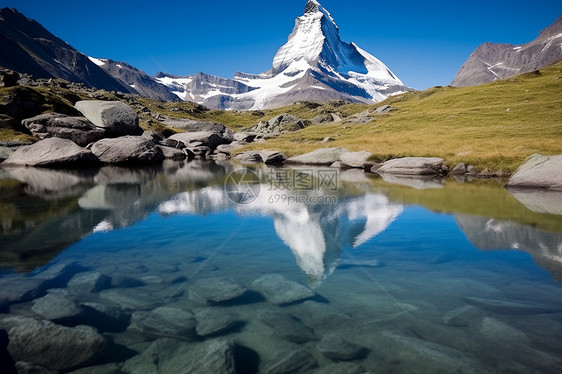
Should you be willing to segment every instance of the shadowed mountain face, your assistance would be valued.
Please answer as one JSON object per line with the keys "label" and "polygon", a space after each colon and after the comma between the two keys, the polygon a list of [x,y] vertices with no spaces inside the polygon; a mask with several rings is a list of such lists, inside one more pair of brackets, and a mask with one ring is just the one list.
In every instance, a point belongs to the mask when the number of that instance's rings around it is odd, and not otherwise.
{"label": "shadowed mountain face", "polygon": [[[113,91],[119,91],[127,93],[135,93],[131,88],[112,77],[92,62],[83,54],[62,40],[53,35],[37,22],[26,17],[14,9],[5,8],[0,10],[0,48],[3,52],[0,56],[0,66],[31,75],[37,78],[61,78],[73,82],[82,83],[88,86]],[[11,51],[7,54],[3,51]]]}
{"label": "shadowed mountain face", "polygon": [[520,74],[530,72],[562,59],[562,15],[552,25],[542,30],[536,39],[526,44],[521,45],[485,43],[477,48],[459,70],[451,85],[461,87],[478,85]]}
{"label": "shadowed mountain face", "polygon": [[339,35],[339,29],[329,12],[317,0],[310,0],[306,4],[304,14],[296,19],[295,26],[286,43],[278,51],[273,60],[272,69],[259,75],[241,73],[237,73],[233,79],[215,77],[202,73],[183,77],[173,76],[160,73],[155,78],[184,100],[194,101],[212,108],[223,109],[238,109],[242,110],[272,108],[291,104],[300,100],[324,101],[335,100],[370,103],[381,101],[390,95],[409,90],[381,61],[360,48],[356,44],[343,42]]}

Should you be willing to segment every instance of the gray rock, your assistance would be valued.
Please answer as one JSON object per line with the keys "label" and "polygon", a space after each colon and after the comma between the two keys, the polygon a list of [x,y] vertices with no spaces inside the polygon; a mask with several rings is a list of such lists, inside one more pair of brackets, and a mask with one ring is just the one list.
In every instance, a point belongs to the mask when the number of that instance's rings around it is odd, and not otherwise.
{"label": "gray rock", "polygon": [[485,317],[482,322],[480,331],[482,335],[495,342],[502,341],[511,344],[520,344],[529,345],[529,339],[527,335],[522,331],[515,328],[503,322],[493,318],[489,317]]}
{"label": "gray rock", "polygon": [[363,166],[367,161],[367,159],[371,156],[371,152],[362,151],[358,152],[351,152],[345,153],[340,156],[340,160],[343,165],[348,167],[355,168],[363,168]]}
{"label": "gray rock", "polygon": [[269,367],[265,370],[265,374],[286,374],[306,371],[316,367],[317,363],[311,355],[302,349],[298,349],[291,351],[283,351],[276,355],[273,359],[274,364]]}
{"label": "gray rock", "polygon": [[92,366],[73,371],[69,374],[121,374],[122,372],[119,365],[115,363],[109,363],[107,364]]}
{"label": "gray rock", "polygon": [[17,148],[15,148],[0,146],[0,163],[10,157],[16,149]]}
{"label": "gray rock", "polygon": [[335,139],[331,137],[325,137],[322,141],[322,143],[325,143],[335,141]]}
{"label": "gray rock", "polygon": [[315,328],[316,329],[323,329],[327,330],[336,328],[346,324],[352,321],[352,317],[349,315],[327,304],[309,300],[300,305],[299,305],[296,313],[306,324]]}
{"label": "gray rock", "polygon": [[245,151],[247,152],[240,153],[235,156],[235,160],[239,161],[243,163],[259,163],[263,162],[263,160],[259,152],[257,151]]}
{"label": "gray rock", "polygon": [[192,300],[203,303],[218,303],[225,302],[236,299],[246,293],[247,289],[242,286],[230,278],[208,278],[195,281],[189,290],[189,296]]}
{"label": "gray rock", "polygon": [[308,126],[310,122],[302,120],[301,119],[289,114],[281,114],[267,121],[261,121],[255,126],[248,130],[248,132],[256,134],[263,136],[265,135],[270,136],[278,136],[283,133],[295,131],[302,129]]}
{"label": "gray rock", "polygon": [[346,148],[321,148],[311,152],[297,156],[292,157],[286,160],[285,163],[290,164],[296,164],[319,165],[324,165],[328,166],[339,160],[342,154],[349,152]]}
{"label": "gray rock", "polygon": [[389,113],[394,110],[396,109],[389,105],[383,105],[385,106],[381,106],[375,109],[374,112],[376,114],[384,114]]}
{"label": "gray rock", "polygon": [[238,316],[236,313],[220,308],[206,308],[196,312],[195,316],[197,323],[196,331],[198,335],[203,337],[217,335],[233,328],[238,323]]}
{"label": "gray rock", "polygon": [[167,138],[157,143],[160,145],[161,145],[172,148],[179,149],[183,149],[185,148],[185,144],[184,143],[180,141],[175,139]]}
{"label": "gray rock", "polygon": [[60,287],[66,286],[69,280],[76,274],[85,270],[86,269],[77,263],[72,261],[73,262],[62,262],[56,263],[48,267],[36,275],[35,274],[35,278],[40,279],[44,281],[47,288],[51,288]]}
{"label": "gray rock", "polygon": [[474,297],[462,297],[463,301],[467,302],[480,308],[500,314],[527,315],[545,313],[550,313],[554,312],[555,308],[550,306],[525,303],[521,302]]}
{"label": "gray rock", "polygon": [[148,293],[140,288],[122,288],[118,289],[113,289],[101,291],[98,295],[102,298],[116,304],[125,310],[133,311],[136,310],[153,310],[159,303],[159,299]]}
{"label": "gray rock", "polygon": [[111,286],[111,277],[102,274],[98,272],[88,272],[84,273],[77,274],[68,282],[67,287],[75,289],[84,292],[88,293],[93,292],[99,292],[108,288]]}
{"label": "gray rock", "polygon": [[256,137],[256,134],[252,134],[244,132],[237,132],[233,134],[233,136],[234,140],[240,142],[253,142]]}
{"label": "gray rock", "polygon": [[330,364],[332,365],[323,366],[312,373],[316,374],[362,374],[369,373],[360,365],[355,363],[345,362],[339,362],[341,363]]}
{"label": "gray rock", "polygon": [[537,188],[557,190],[562,190],[562,155],[552,156],[543,156],[535,154],[535,155],[529,157],[524,164],[520,166],[513,176],[509,180],[507,184],[507,188]]}
{"label": "gray rock", "polygon": [[465,164],[461,162],[460,162],[451,170],[449,174],[452,175],[463,175],[467,173],[468,172]]}
{"label": "gray rock", "polygon": [[262,161],[267,165],[278,165],[283,163],[287,158],[283,153],[277,151],[267,150],[258,151]]}
{"label": "gray rock", "polygon": [[111,136],[140,135],[144,132],[139,126],[139,118],[136,112],[125,103],[118,101],[99,101],[90,100],[86,101],[79,101],[75,104],[75,108],[79,111],[96,126],[102,128]]}
{"label": "gray rock", "polygon": [[245,145],[240,142],[236,141],[233,142],[229,144],[223,144],[218,146],[216,150],[218,152],[227,153],[229,154],[233,152],[238,149],[242,148]]}
{"label": "gray rock", "polygon": [[60,294],[50,293],[43,297],[34,300],[32,310],[43,318],[56,322],[64,322],[78,319],[83,313],[83,311],[77,303]]}
{"label": "gray rock", "polygon": [[230,140],[235,140],[234,135],[230,129],[224,125],[219,123],[213,122],[198,121],[187,119],[170,119],[163,122],[163,123],[168,126],[175,128],[182,129],[188,132],[193,132],[208,131],[220,134],[224,138]]}
{"label": "gray rock", "polygon": [[13,152],[1,165],[50,167],[51,166],[88,166],[99,162],[98,158],[88,150],[79,146],[70,140],[57,138],[47,138],[31,145],[22,147]]}
{"label": "gray rock", "polygon": [[131,322],[129,330],[138,332],[148,337],[154,338],[167,337],[185,340],[193,340],[195,336],[196,321],[192,313],[188,311],[171,307],[159,307],[149,312],[143,311],[136,312],[132,314]]}
{"label": "gray rock", "polygon": [[253,283],[253,287],[267,298],[269,302],[278,305],[288,304],[308,299],[314,297],[315,293],[311,289],[293,281],[290,281],[281,275],[277,274],[268,274],[256,279]]}
{"label": "gray rock", "polygon": [[124,136],[119,138],[107,139],[103,139],[93,144],[91,149],[94,155],[98,157],[100,161],[110,164],[129,163],[154,163],[164,161],[164,156],[161,149],[153,142],[141,136]]}
{"label": "gray rock", "polygon": [[219,339],[209,340],[199,344],[194,345],[172,339],[158,339],[141,354],[129,359],[124,365],[122,369],[123,373],[138,374],[169,373],[201,373],[232,374],[236,374],[235,363],[235,357],[234,353],[236,345],[231,340]]}
{"label": "gray rock", "polygon": [[304,343],[312,340],[316,340],[313,330],[304,324],[293,316],[278,309],[269,308],[266,308],[258,310],[258,319],[273,329],[275,335],[282,339],[297,343]]}
{"label": "gray rock", "polygon": [[70,140],[83,147],[87,146],[88,144],[99,140],[105,137],[106,133],[103,129],[97,127],[84,117],[71,117],[63,114],[53,113],[49,113],[26,119],[22,121],[22,125],[26,127],[35,137],[42,139],[54,137],[66,139]]}
{"label": "gray rock", "polygon": [[342,360],[347,361],[355,359],[363,355],[367,350],[363,347],[359,346],[344,339],[340,335],[333,333],[325,335],[317,346],[318,351],[327,358],[334,360]]}
{"label": "gray rock", "polygon": [[445,324],[450,326],[461,327],[468,327],[480,323],[482,316],[482,311],[470,305],[466,305],[461,307],[454,309],[448,312],[444,315],[442,319]]}
{"label": "gray rock", "polygon": [[444,160],[440,158],[416,157],[405,157],[403,158],[394,159],[384,162],[375,172],[380,174],[389,173],[387,174],[410,175],[444,175],[446,170],[445,167]]}
{"label": "gray rock", "polygon": [[55,371],[49,370],[45,368],[42,366],[36,365],[32,363],[20,361],[16,362],[15,366],[17,374],[57,374],[57,372]]}
{"label": "gray rock", "polygon": [[159,147],[161,150],[165,159],[179,160],[183,160],[187,158],[187,153],[185,152],[181,149],[174,148],[160,145]]}
{"label": "gray rock", "polygon": [[197,142],[201,142],[201,144],[214,150],[221,144],[229,144],[232,140],[225,137],[219,133],[210,131],[198,131],[196,132],[192,132],[180,133],[172,135],[169,139],[177,140],[183,142],[187,146],[191,143]]}
{"label": "gray rock", "polygon": [[334,113],[323,113],[325,114],[320,114],[312,118],[311,121],[312,123],[319,124],[326,123],[341,122],[341,117]]}
{"label": "gray rock", "polygon": [[23,323],[11,328],[8,333],[9,337],[8,351],[15,361],[25,361],[40,365],[52,370],[67,370],[84,365],[94,360],[104,349],[106,345],[105,339],[93,328],[86,326],[79,326],[71,328],[60,326],[48,321],[38,321],[31,319],[26,319]]}
{"label": "gray rock", "polygon": [[44,281],[36,278],[22,277],[6,277],[4,278],[0,278],[0,304],[5,303],[23,302],[31,300],[44,294],[45,290]]}

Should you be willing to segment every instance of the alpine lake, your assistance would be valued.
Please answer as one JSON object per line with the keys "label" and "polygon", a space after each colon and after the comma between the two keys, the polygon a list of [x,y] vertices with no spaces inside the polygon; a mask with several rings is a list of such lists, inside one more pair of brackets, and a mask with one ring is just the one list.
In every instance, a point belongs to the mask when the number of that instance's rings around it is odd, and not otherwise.
{"label": "alpine lake", "polygon": [[384,178],[355,169],[345,170],[315,167],[273,168],[261,165],[244,167],[231,162],[166,162],[158,167],[128,168],[109,166],[94,170],[0,169],[0,361],[3,372],[35,364],[59,372],[98,373],[553,373],[562,371],[562,192],[506,190],[502,180]]}

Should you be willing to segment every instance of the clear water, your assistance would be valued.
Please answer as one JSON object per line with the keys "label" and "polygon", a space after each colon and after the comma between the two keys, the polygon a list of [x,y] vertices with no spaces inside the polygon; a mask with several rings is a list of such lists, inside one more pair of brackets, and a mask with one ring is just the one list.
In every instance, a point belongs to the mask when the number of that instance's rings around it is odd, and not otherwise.
{"label": "clear water", "polygon": [[[157,169],[125,169],[112,167],[82,172],[15,169],[0,171],[0,210],[2,221],[0,241],[0,274],[3,287],[14,286],[24,278],[40,277],[58,265],[72,263],[80,265],[50,289],[34,294],[63,293],[80,305],[90,302],[109,303],[106,293],[115,291],[141,301],[135,306],[122,302],[119,307],[127,314],[164,306],[195,312],[207,307],[234,312],[239,323],[213,336],[186,339],[193,347],[219,337],[231,338],[240,347],[234,355],[240,372],[273,372],[283,353],[302,349],[312,358],[310,372],[431,373],[469,372],[552,373],[562,369],[562,195],[555,193],[508,193],[498,181],[472,182],[461,180],[427,181],[400,179],[387,181],[355,171],[337,172],[312,168],[282,169],[254,168],[259,185],[246,174],[247,184],[233,185],[242,174],[228,175],[241,167],[230,164],[168,163]],[[128,321],[111,327],[78,319],[64,324],[71,326],[87,323],[96,325],[114,348],[87,365],[128,362],[144,352],[159,336],[158,332],[143,334],[128,327]],[[266,274],[277,274],[314,290],[313,298],[276,306],[261,293],[254,281]],[[197,283],[213,278],[228,278],[250,290],[245,295],[230,301],[206,305],[191,292]],[[290,316],[314,336],[301,342],[291,341],[258,317],[266,308]],[[319,349],[322,339],[333,333],[365,349],[345,366]],[[112,288],[88,293],[64,289],[73,273],[94,271],[113,278]],[[3,314],[38,317],[33,310],[32,298],[0,303]],[[125,277],[138,281],[133,286],[118,282]],[[248,193],[242,201],[236,192]]]}

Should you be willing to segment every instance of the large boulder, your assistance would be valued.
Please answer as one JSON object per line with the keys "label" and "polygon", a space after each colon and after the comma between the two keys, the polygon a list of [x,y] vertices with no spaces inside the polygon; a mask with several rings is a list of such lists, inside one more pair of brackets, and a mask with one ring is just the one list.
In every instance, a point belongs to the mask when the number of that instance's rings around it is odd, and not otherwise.
{"label": "large boulder", "polygon": [[315,296],[315,293],[309,288],[296,282],[288,280],[280,274],[267,274],[255,280],[252,284],[255,290],[259,292],[271,303],[278,305],[290,304],[309,299]]}
{"label": "large boulder", "polygon": [[363,168],[364,164],[367,163],[368,158],[371,156],[371,152],[361,151],[359,152],[350,152],[342,154],[340,157],[341,164],[345,167],[356,168]]}
{"label": "large boulder", "polygon": [[84,147],[91,143],[101,139],[106,135],[104,130],[97,127],[85,117],[71,117],[63,114],[55,113],[49,113],[36,116],[22,121],[22,125],[26,127],[34,136],[40,139],[55,137],[71,140],[77,144]]}
{"label": "large boulder", "polygon": [[562,190],[562,155],[552,156],[544,156],[536,154],[529,157],[524,164],[520,166],[514,175],[508,181],[507,187],[520,188],[536,188],[558,190]]}
{"label": "large boulder", "polygon": [[309,121],[305,121],[298,118],[289,114],[281,114],[267,121],[262,121],[247,131],[248,132],[260,135],[261,136],[278,136],[283,133],[295,131],[303,129],[311,123]]}
{"label": "large boulder", "polygon": [[286,160],[285,163],[290,164],[297,164],[320,165],[324,165],[328,166],[339,160],[342,155],[349,152],[346,148],[339,148],[336,147],[332,148],[321,148],[316,150],[312,152],[301,155],[292,157]]}
{"label": "large boulder", "polygon": [[156,146],[154,142],[142,136],[123,136],[125,137],[103,139],[95,143],[91,149],[94,155],[98,157],[100,161],[110,164],[125,163],[152,163],[164,161],[164,156],[160,147]]}
{"label": "large boulder", "polygon": [[278,165],[283,163],[287,158],[283,153],[277,151],[269,150],[260,150],[259,154],[263,162],[268,165]]}
{"label": "large boulder", "polygon": [[75,108],[79,111],[96,126],[102,128],[111,136],[136,135],[140,135],[144,132],[139,126],[139,118],[136,112],[125,103],[118,101],[102,101],[88,100],[86,101],[79,101],[75,104]]}
{"label": "large boulder", "polygon": [[229,139],[221,135],[221,133],[210,131],[198,131],[194,132],[179,133],[172,135],[169,139],[177,140],[183,143],[187,146],[191,143],[200,143],[199,145],[207,146],[211,149],[216,149],[219,145],[223,144],[227,144],[231,143],[232,139]]}
{"label": "large boulder", "polygon": [[31,145],[22,147],[17,150],[8,157],[3,163],[3,165],[25,166],[52,167],[70,166],[74,167],[79,166],[88,166],[99,162],[98,158],[90,151],[79,146],[70,140],[53,137],[45,139]]}
{"label": "large boulder", "polygon": [[18,79],[20,78],[20,74],[12,70],[8,69],[0,68],[0,87],[9,87],[16,86],[17,84]]}
{"label": "large boulder", "polygon": [[19,323],[8,331],[9,341],[8,350],[14,361],[22,361],[31,362],[53,370],[66,370],[78,367],[94,360],[104,349],[106,345],[106,339],[93,328],[88,326],[79,326],[72,328],[61,326],[48,321],[39,321],[28,318],[20,318]]}
{"label": "large boulder", "polygon": [[380,166],[376,166],[373,171],[380,174],[415,175],[441,175],[446,174],[447,170],[446,166],[442,158],[420,157],[406,157],[402,158],[394,159],[385,162]]}

